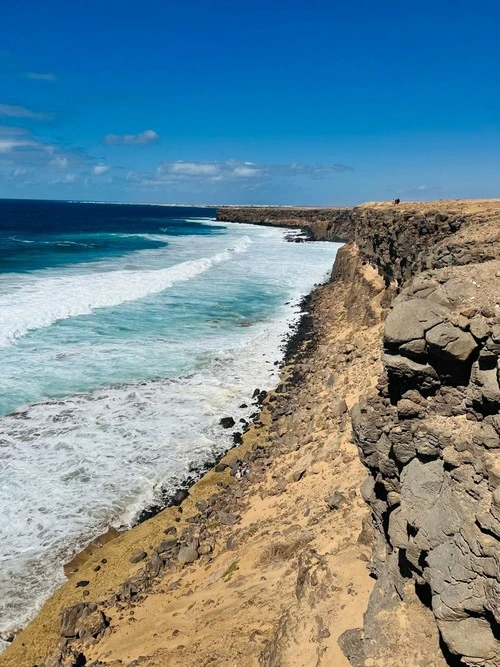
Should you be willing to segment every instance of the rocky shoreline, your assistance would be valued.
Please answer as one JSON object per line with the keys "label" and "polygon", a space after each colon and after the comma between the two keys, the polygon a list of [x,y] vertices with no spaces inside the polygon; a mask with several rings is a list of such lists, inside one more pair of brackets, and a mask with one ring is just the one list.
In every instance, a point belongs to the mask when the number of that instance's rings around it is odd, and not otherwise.
{"label": "rocky shoreline", "polygon": [[72,666],[114,667],[228,665],[283,667],[317,665],[392,666],[499,665],[500,534],[499,493],[500,201],[390,205],[370,204],[352,209],[302,209],[226,208],[218,210],[218,219],[305,228],[312,238],[350,241],[338,253],[330,283],[314,291],[276,390],[263,397],[261,413],[242,436],[242,442],[196,483],[180,507],[170,507],[99,548],[90,550],[85,561],[0,658],[1,667]]}
{"label": "rocky shoreline", "polygon": [[[251,404],[255,410],[249,421],[245,420],[236,422],[233,416],[221,418],[220,422],[223,428],[232,429],[231,436],[234,443],[226,451],[215,457],[204,461],[191,467],[189,476],[173,490],[161,490],[161,501],[143,509],[134,523],[134,527],[154,517],[167,508],[180,506],[189,495],[190,488],[200,480],[207,472],[216,467],[229,451],[242,442],[243,437],[250,425],[258,423],[258,417],[267,391],[254,388]],[[275,361],[280,367],[293,365],[304,350],[314,333],[313,321],[308,309],[312,297],[311,293],[304,297],[298,305],[299,311],[299,320],[290,326],[280,351],[283,355],[281,362]]]}

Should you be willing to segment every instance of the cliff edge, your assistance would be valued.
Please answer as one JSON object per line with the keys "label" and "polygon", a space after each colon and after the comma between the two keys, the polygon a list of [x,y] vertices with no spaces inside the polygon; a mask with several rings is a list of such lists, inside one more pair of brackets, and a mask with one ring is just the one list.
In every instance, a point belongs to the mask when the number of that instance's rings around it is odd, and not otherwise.
{"label": "cliff edge", "polygon": [[[307,228],[315,239],[346,239],[361,263],[374,267],[386,283],[381,303],[389,308],[381,347],[383,367],[376,389],[361,396],[351,411],[353,434],[361,460],[370,473],[362,485],[362,495],[370,506],[377,536],[372,565],[377,582],[369,603],[362,628],[350,631],[342,640],[352,665],[410,664],[400,660],[400,625],[392,623],[402,613],[410,626],[416,598],[432,612],[439,631],[441,648],[448,664],[500,666],[500,201],[458,201],[401,205],[369,204],[351,209],[300,210],[286,209],[223,209],[218,218],[248,221],[253,217],[259,224],[289,224]],[[339,252],[332,278],[339,278],[350,270],[348,283],[353,283],[360,268],[345,260],[349,245]]]}

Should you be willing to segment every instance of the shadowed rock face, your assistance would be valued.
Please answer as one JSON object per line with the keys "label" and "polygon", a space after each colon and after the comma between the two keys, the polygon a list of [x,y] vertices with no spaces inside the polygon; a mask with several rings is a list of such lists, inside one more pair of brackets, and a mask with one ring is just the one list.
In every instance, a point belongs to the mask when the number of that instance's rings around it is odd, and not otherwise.
{"label": "shadowed rock face", "polygon": [[[500,207],[496,202],[440,202],[396,207],[380,205],[343,209],[225,209],[218,219],[307,227],[313,238],[349,241],[339,252],[331,279],[357,283],[360,273],[360,261],[376,269],[387,286],[380,305],[392,307],[385,321],[382,358],[385,369],[375,391],[361,398],[351,411],[354,440],[369,475],[361,488],[379,535],[372,566],[377,582],[368,607],[363,628],[346,633],[340,644],[353,665],[401,664],[396,637],[391,637],[391,624],[403,606],[411,622],[420,623],[416,602],[430,609],[439,629],[445,658],[451,663],[492,667],[500,665]],[[361,309],[346,296],[345,307],[357,318]]]}
{"label": "shadowed rock face", "polygon": [[[384,336],[384,372],[375,394],[365,397],[352,410],[353,433],[362,460],[369,470],[372,486],[366,483],[364,496],[372,507],[373,517],[385,542],[382,554],[374,563],[379,580],[376,587],[387,593],[393,587],[404,599],[409,580],[431,607],[447,650],[470,665],[496,665],[500,664],[500,434],[500,350],[497,344],[500,320],[487,292],[474,294],[474,302],[467,294],[467,282],[475,281],[476,267],[459,271],[464,289],[457,290],[457,274],[454,270],[438,271],[433,276],[423,274],[400,293],[386,321]],[[366,617],[365,636],[371,638],[372,656],[380,655],[375,639],[380,629],[377,613],[370,615],[370,609]],[[427,298],[417,298],[425,278],[427,282]],[[483,267],[483,280],[496,276]]]}

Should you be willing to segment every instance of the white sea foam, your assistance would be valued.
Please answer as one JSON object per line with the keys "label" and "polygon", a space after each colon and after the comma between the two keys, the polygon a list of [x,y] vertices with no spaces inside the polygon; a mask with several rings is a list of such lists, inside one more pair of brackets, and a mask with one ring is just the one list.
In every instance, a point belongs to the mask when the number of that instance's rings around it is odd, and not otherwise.
{"label": "white sea foam", "polygon": [[15,236],[10,236],[9,239],[20,243],[30,244],[35,243],[35,241],[29,240],[20,239]]}
{"label": "white sea foam", "polygon": [[[334,256],[335,244],[282,244],[288,231],[237,224],[228,226],[227,234],[169,238],[169,246],[69,268],[0,279],[5,304],[17,308],[18,324],[9,337],[23,323],[48,322],[15,345],[0,349],[0,370],[8,385],[3,396],[20,396],[5,403],[18,412],[0,417],[0,535],[0,634],[25,624],[64,579],[62,564],[110,525],[129,526],[144,507],[157,499],[161,487],[172,490],[188,475],[191,466],[227,449],[231,438],[219,425],[220,416],[248,417],[252,409],[250,398],[254,389],[275,387],[279,373],[273,362],[281,357],[280,343],[299,310],[293,305],[329,272]],[[67,318],[95,310],[91,318],[69,319],[50,327],[58,313]],[[98,311],[109,303],[120,308]],[[127,333],[121,334],[112,328],[123,326]],[[140,297],[157,294],[141,302]]]}
{"label": "white sea foam", "polygon": [[[174,490],[188,475],[192,461],[204,462],[230,447],[230,436],[218,424],[220,417],[227,414],[247,418],[254,409],[249,400],[255,387],[267,389],[277,384],[278,371],[273,362],[281,357],[279,345],[287,326],[298,318],[298,309],[288,307],[278,318],[245,331],[240,340],[233,339],[236,347],[213,354],[205,370],[171,380],[142,382],[137,384],[105,387],[88,394],[77,394],[58,401],[50,401],[32,406],[26,412],[0,417],[0,444],[5,452],[0,469],[0,533],[2,537],[0,561],[0,634],[25,625],[47,598],[64,580],[62,564],[111,525],[120,528],[129,527],[143,508],[156,501],[162,488]],[[244,401],[250,405],[246,410],[238,407]]]}
{"label": "white sea foam", "polygon": [[33,283],[29,283],[12,293],[0,297],[0,309],[2,317],[0,336],[0,346],[12,345],[15,340],[33,330],[49,326],[59,320],[92,313],[95,309],[108,307],[139,299],[152,294],[161,292],[179,282],[187,281],[217,264],[230,260],[233,254],[245,252],[252,242],[250,238],[244,237],[225,250],[212,256],[188,261],[163,269],[140,271],[120,270],[89,275],[61,276],[36,279]]}

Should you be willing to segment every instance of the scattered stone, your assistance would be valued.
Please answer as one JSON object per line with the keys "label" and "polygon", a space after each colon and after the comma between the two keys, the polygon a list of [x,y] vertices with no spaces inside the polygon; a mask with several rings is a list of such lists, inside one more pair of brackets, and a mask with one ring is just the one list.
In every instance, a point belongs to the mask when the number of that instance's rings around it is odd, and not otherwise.
{"label": "scattered stone", "polygon": [[345,495],[339,491],[335,491],[330,495],[325,498],[325,502],[330,510],[336,510],[343,506],[347,501]]}
{"label": "scattered stone", "polygon": [[235,425],[235,420],[231,417],[224,417],[220,419],[219,423],[222,427],[226,429],[231,428]]}
{"label": "scattered stone", "polygon": [[176,492],[172,497],[170,501],[171,505],[175,506],[179,506],[189,495],[189,492],[185,489],[180,489],[176,491]]}
{"label": "scattered stone", "polygon": [[135,553],[130,557],[129,562],[134,564],[139,562],[143,560],[147,557],[147,553],[144,551],[140,551]]}
{"label": "scattered stone", "polygon": [[76,588],[83,587],[85,587],[89,585],[90,581],[88,580],[81,580],[76,583]]}
{"label": "scattered stone", "polygon": [[211,553],[212,553],[213,549],[212,545],[206,542],[203,542],[200,546],[198,550],[199,555],[207,555]]}
{"label": "scattered stone", "polygon": [[222,511],[219,511],[218,514],[219,523],[223,525],[232,526],[240,520],[239,516],[235,514]]}
{"label": "scattered stone", "polygon": [[181,548],[177,556],[179,563],[183,564],[187,564],[195,562],[199,556],[197,548],[193,546],[187,546]]}
{"label": "scattered stone", "polygon": [[334,418],[339,418],[348,411],[348,407],[345,399],[338,399],[332,403],[331,409],[331,413]]}
{"label": "scattered stone", "polygon": [[154,553],[146,564],[145,568],[146,572],[152,576],[150,577],[157,577],[163,567],[163,561],[159,554]]}
{"label": "scattered stone", "polygon": [[107,627],[107,623],[106,618],[102,612],[98,610],[95,610],[88,615],[80,616],[77,620],[75,626],[75,631],[78,637],[81,639],[85,637],[92,637],[94,638],[101,634]]}
{"label": "scattered stone", "polygon": [[76,624],[82,618],[88,616],[97,610],[97,604],[80,603],[64,609],[62,610],[61,619],[60,636],[70,638],[77,636]]}
{"label": "scattered stone", "polygon": [[291,478],[293,482],[297,482],[301,480],[305,475],[306,474],[306,470],[305,468],[301,468],[292,473]]}

